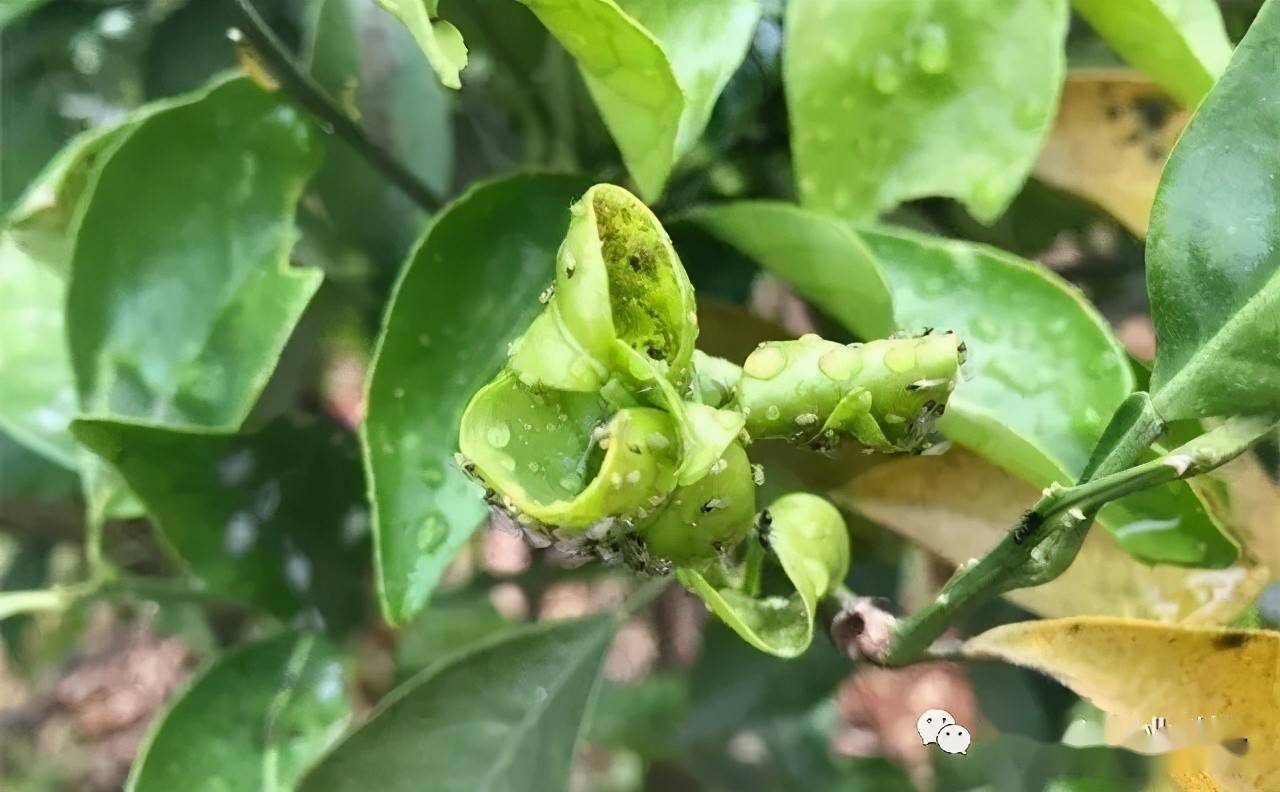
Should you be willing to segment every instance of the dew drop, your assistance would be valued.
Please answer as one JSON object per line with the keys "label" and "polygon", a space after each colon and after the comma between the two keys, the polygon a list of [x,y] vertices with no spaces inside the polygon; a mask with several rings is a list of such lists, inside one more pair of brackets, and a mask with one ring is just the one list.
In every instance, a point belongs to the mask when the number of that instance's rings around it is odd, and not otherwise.
{"label": "dew drop", "polygon": [[760,380],[768,380],[778,375],[786,365],[787,361],[786,354],[778,347],[774,345],[765,345],[752,352],[744,363],[743,370],[747,375]]}
{"label": "dew drop", "polygon": [[493,448],[500,449],[506,447],[510,440],[511,434],[510,429],[506,422],[499,421],[488,428],[486,432],[486,439]]}
{"label": "dew drop", "polygon": [[930,24],[923,29],[917,55],[917,60],[921,70],[927,74],[937,75],[946,71],[950,64],[950,54],[949,43],[946,29],[940,25]]}
{"label": "dew drop", "polygon": [[818,361],[818,365],[823,374],[835,381],[839,382],[846,381],[858,373],[862,366],[861,353],[852,348],[842,346],[824,354]]}
{"label": "dew drop", "polygon": [[558,483],[561,488],[567,491],[572,492],[577,491],[580,485],[577,479],[569,476],[565,476],[560,479]]}
{"label": "dew drop", "polygon": [[769,405],[766,411],[766,417],[770,420],[777,420],[780,416],[780,408],[776,405]]}
{"label": "dew drop", "polygon": [[900,373],[908,371],[916,365],[916,354],[912,345],[904,342],[897,342],[889,345],[884,354],[884,364],[891,372]]}
{"label": "dew drop", "polygon": [[428,514],[421,523],[417,536],[417,542],[420,552],[433,552],[441,546],[447,536],[447,526],[441,515],[433,512]]}
{"label": "dew drop", "polygon": [[882,55],[875,62],[872,75],[872,85],[880,94],[891,95],[898,91],[902,83],[902,75],[900,66],[892,56]]}
{"label": "dew drop", "polygon": [[510,456],[505,454],[500,454],[498,460],[500,465],[509,472],[514,472],[516,465],[515,459]]}

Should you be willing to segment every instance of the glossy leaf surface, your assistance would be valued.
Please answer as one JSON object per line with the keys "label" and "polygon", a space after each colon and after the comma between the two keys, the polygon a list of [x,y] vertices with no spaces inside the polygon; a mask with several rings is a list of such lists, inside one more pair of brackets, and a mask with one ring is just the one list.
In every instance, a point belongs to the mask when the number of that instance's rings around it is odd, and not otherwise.
{"label": "glossy leaf surface", "polygon": [[555,253],[568,227],[568,207],[589,185],[583,180],[569,176],[525,175],[479,185],[437,215],[405,268],[386,317],[369,383],[368,412],[363,434],[371,490],[379,588],[384,615],[392,623],[404,622],[425,604],[445,566],[485,515],[479,491],[454,464],[460,418],[469,397],[493,376],[506,358],[508,342],[520,335],[541,308],[536,295],[552,280]]}
{"label": "glossy leaf surface", "polygon": [[1280,163],[1274,142],[1280,126],[1280,84],[1275,79],[1275,61],[1280,51],[1280,5],[1271,1],[1263,7],[1224,74],[1179,141],[1164,172],[1153,210],[1147,249],[1147,282],[1158,345],[1150,389],[1155,407],[1165,420],[1280,411],[1280,182],[1276,178]]}
{"label": "glossy leaf surface", "polygon": [[318,422],[300,425],[281,418],[254,434],[230,434],[106,420],[81,419],[72,424],[77,439],[113,466],[141,501],[170,549],[208,590],[220,596],[252,604],[283,617],[314,607],[326,626],[345,625],[361,617],[361,567],[367,556],[368,516],[354,438],[335,425]]}
{"label": "glossy leaf surface", "polygon": [[421,790],[425,782],[440,792],[488,792],[506,791],[557,792],[566,788],[570,766],[588,705],[594,696],[606,651],[618,624],[613,616],[606,614],[568,622],[545,622],[505,634],[494,640],[436,663],[391,692],[367,722],[346,737],[305,779],[299,788],[304,792],[331,792],[375,788],[389,792]]}
{"label": "glossy leaf surface", "polygon": [[695,3],[652,0],[522,0],[575,58],[596,104],[645,200],[657,200],[674,166],[701,135],[722,88],[745,55],[760,12],[757,4],[748,0],[707,0]]}
{"label": "glossy leaf surface", "polygon": [[168,792],[179,788],[199,791],[289,789],[315,758],[336,739],[351,716],[343,684],[344,672],[335,649],[316,637],[287,633],[228,652],[217,659],[171,702],[168,710],[156,721],[133,766],[126,788],[132,792]]}
{"label": "glossy leaf surface", "polygon": [[72,259],[67,308],[67,329],[78,391],[84,412],[119,415],[183,425],[236,427],[244,419],[274,366],[282,346],[322,278],[318,271],[291,270],[287,256],[294,240],[293,214],[302,187],[317,165],[319,154],[310,128],[297,111],[245,78],[215,85],[201,101],[159,112],[138,127],[103,167],[81,223]]}
{"label": "glossy leaf surface", "polygon": [[1019,190],[1050,127],[1064,67],[1063,42],[1069,16],[1066,0],[957,0],[842,2],[835,0],[797,0],[786,5],[784,71],[798,193],[804,206],[864,221],[907,200],[936,194],[956,198],[980,221],[991,223]]}

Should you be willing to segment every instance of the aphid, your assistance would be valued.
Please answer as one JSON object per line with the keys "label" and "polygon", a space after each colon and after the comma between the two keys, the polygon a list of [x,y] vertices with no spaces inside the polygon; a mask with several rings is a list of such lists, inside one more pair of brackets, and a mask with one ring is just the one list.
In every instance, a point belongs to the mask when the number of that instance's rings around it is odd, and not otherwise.
{"label": "aphid", "polygon": [[760,511],[755,520],[755,527],[758,539],[761,545],[767,550],[771,550],[771,539],[772,517],[768,509]]}

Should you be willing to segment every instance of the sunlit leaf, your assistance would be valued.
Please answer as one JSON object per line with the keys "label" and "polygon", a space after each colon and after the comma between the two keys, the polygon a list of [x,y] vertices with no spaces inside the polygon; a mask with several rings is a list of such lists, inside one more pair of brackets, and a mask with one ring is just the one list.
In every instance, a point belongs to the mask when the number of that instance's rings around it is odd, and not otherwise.
{"label": "sunlit leaf", "polygon": [[1053,677],[1110,714],[1109,737],[1138,733],[1155,717],[1167,719],[1166,734],[1152,735],[1147,745],[1156,746],[1162,737],[1181,749],[1175,756],[1185,776],[1188,765],[1196,765],[1200,781],[1212,781],[1217,787],[1191,786],[1187,789],[1260,790],[1280,786],[1280,755],[1270,749],[1280,737],[1280,632],[1181,627],[1135,620],[1081,617],[1070,619],[1024,622],[998,627],[969,640],[963,649],[967,657],[998,659],[1035,668]]}
{"label": "sunlit leaf", "polygon": [[1112,48],[1132,65],[1144,72],[1190,109],[1196,107],[1225,68],[1231,55],[1232,45],[1227,36],[1218,4],[1212,0],[1072,0],[1073,7],[1107,42]]}
{"label": "sunlit leaf", "polygon": [[[1040,491],[964,450],[955,449],[939,457],[919,457],[888,461],[856,477],[831,494],[837,502],[889,528],[958,566],[983,555],[998,543],[1038,497]],[[1108,532],[1090,531],[1075,561],[1061,576],[1043,585],[1006,592],[1005,598],[1047,618],[1084,615],[1125,616],[1195,624],[1226,624],[1236,617],[1258,594],[1271,576],[1268,570],[1245,559],[1226,569],[1209,570],[1145,564],[1132,558]],[[1196,508],[1193,494],[1182,490],[1190,509]]]}
{"label": "sunlit leaf", "polygon": [[1280,181],[1275,180],[1280,161],[1274,142],[1280,122],[1280,83],[1275,80],[1275,55],[1280,42],[1280,3],[1265,4],[1223,75],[1179,141],[1164,172],[1152,214],[1147,250],[1147,283],[1158,344],[1150,390],[1156,410],[1166,419],[1280,411],[1280,260],[1275,249],[1280,233]]}
{"label": "sunlit leaf", "polygon": [[1114,216],[1139,238],[1146,234],[1149,216],[1164,163],[1190,115],[1179,108],[1168,95],[1138,73],[1107,70],[1083,70],[1072,73],[1065,82],[1056,123],[1035,167],[1034,175],[1045,182],[1094,202]]}
{"label": "sunlit leaf", "polygon": [[925,2],[798,0],[786,4],[784,69],[798,191],[802,205],[863,221],[910,199],[939,194],[958,199],[979,221],[992,222],[1019,190],[1050,127],[1064,67],[1063,42],[1069,16],[1066,0],[929,0]]}
{"label": "sunlit leaf", "polygon": [[593,98],[644,198],[657,200],[674,166],[701,136],[719,93],[745,55],[761,11],[752,0],[703,0],[694,4],[664,0],[522,0],[577,61]]}
{"label": "sunlit leaf", "polygon": [[299,426],[281,418],[253,435],[201,430],[185,430],[121,421],[79,419],[71,426],[77,439],[117,469],[154,520],[165,543],[210,593],[253,604],[284,618],[311,607],[326,627],[343,627],[363,617],[361,570],[367,559],[368,516],[354,438],[327,422]]}
{"label": "sunlit leaf", "polygon": [[393,623],[404,622],[424,605],[446,565],[486,513],[478,490],[454,464],[460,418],[470,396],[492,377],[507,357],[507,343],[521,334],[542,307],[536,298],[552,279],[555,253],[569,222],[567,208],[590,184],[584,180],[566,176],[524,175],[477,186],[436,216],[405,268],[389,308],[371,375],[364,440],[371,490],[379,588],[384,616]]}
{"label": "sunlit leaf", "polygon": [[541,623],[511,632],[434,664],[391,692],[367,722],[352,732],[306,776],[299,788],[305,792],[378,789],[390,792],[421,790],[425,784],[442,792],[480,792],[502,790],[556,791],[566,789],[570,765],[586,711],[597,687],[606,651],[619,623],[613,615],[607,614],[574,621]]}
{"label": "sunlit leaf", "polygon": [[336,739],[351,716],[343,684],[344,671],[334,648],[314,636],[287,633],[222,654],[179,695],[155,722],[135,761],[126,788],[132,792],[169,792],[176,789],[207,790],[263,790],[290,789],[313,760]]}

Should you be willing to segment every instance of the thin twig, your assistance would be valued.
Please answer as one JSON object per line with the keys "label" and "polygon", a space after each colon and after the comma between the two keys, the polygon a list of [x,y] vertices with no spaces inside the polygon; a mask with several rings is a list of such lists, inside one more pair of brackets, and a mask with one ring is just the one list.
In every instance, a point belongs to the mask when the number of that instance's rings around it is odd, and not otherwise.
{"label": "thin twig", "polygon": [[233,0],[244,24],[230,32],[233,40],[247,40],[273,78],[306,110],[319,119],[326,131],[335,133],[424,210],[433,213],[443,205],[442,199],[414,173],[385,149],[375,143],[295,61],[248,0]]}

